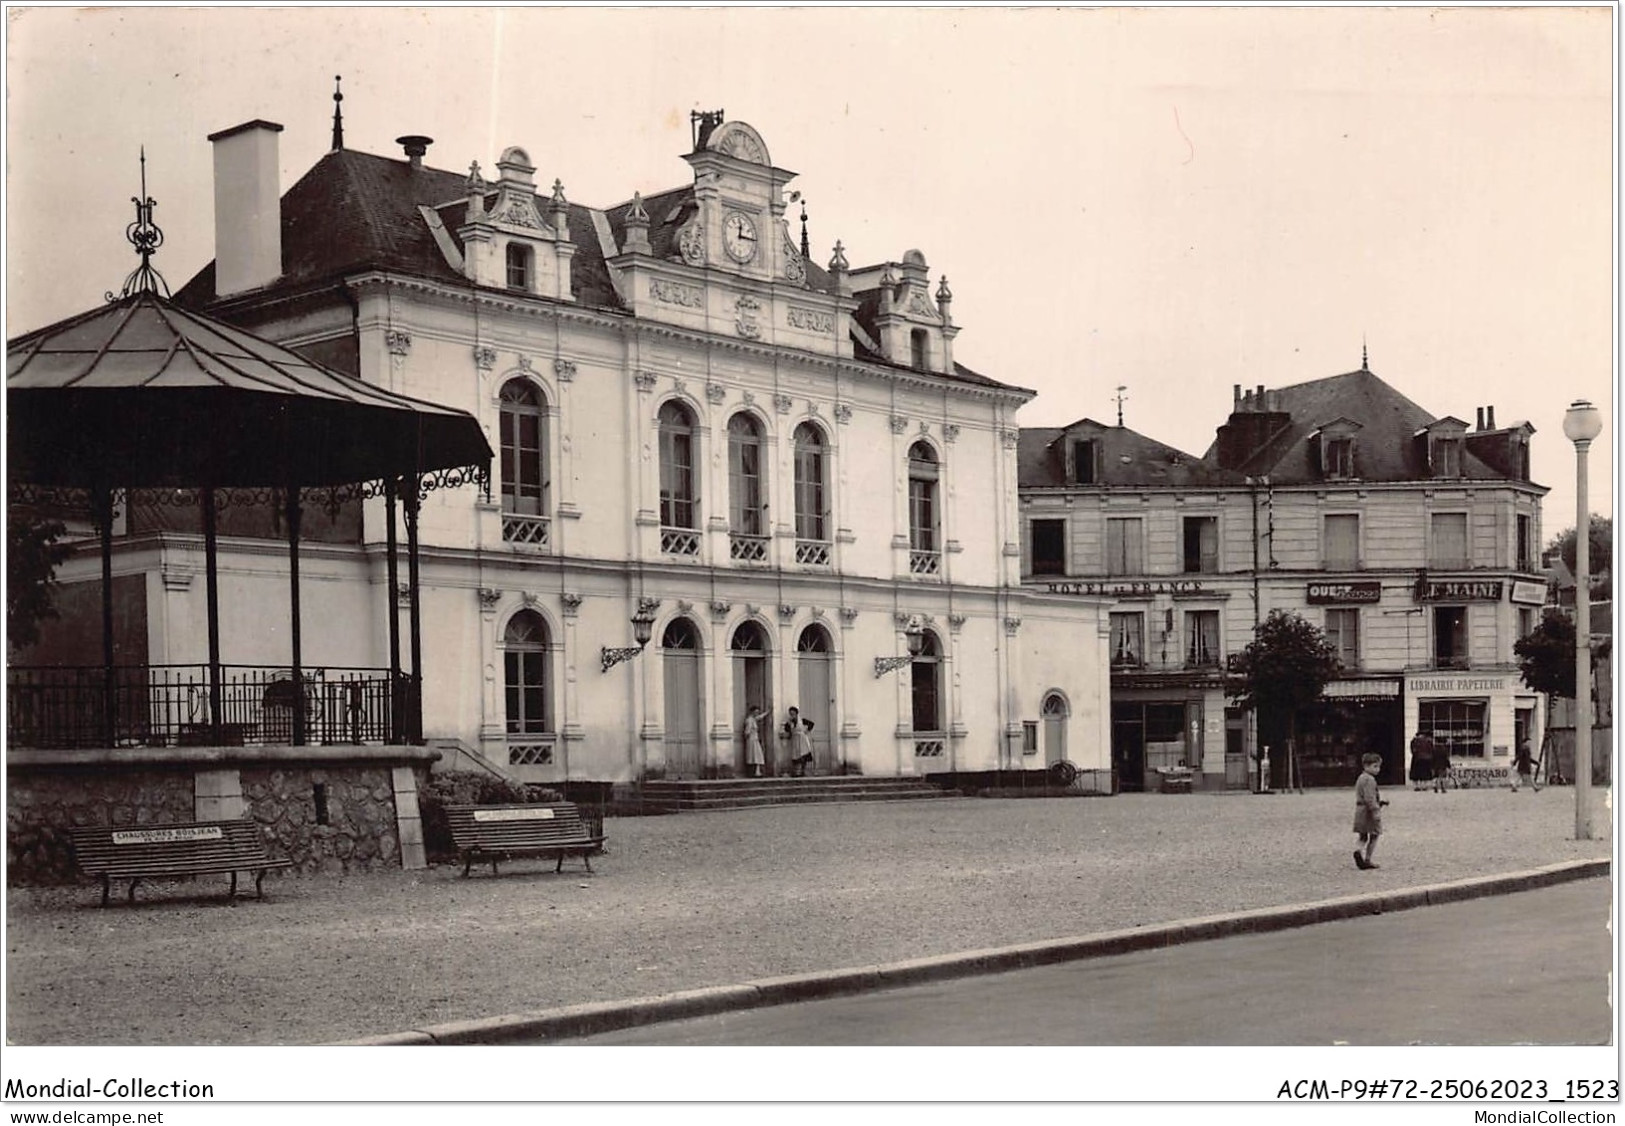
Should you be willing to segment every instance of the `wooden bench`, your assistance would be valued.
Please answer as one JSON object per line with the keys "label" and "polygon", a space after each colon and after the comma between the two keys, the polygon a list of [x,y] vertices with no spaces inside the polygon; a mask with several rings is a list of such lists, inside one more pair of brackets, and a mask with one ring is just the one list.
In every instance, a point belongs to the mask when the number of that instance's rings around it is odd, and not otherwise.
{"label": "wooden bench", "polygon": [[557,856],[556,871],[561,871],[565,856],[579,855],[591,872],[590,855],[601,850],[604,839],[600,825],[587,825],[576,804],[564,803],[494,806],[447,806],[446,813],[452,838],[464,863],[463,877],[467,877],[474,861],[489,859],[495,876],[498,860],[522,856]]}
{"label": "wooden bench", "polygon": [[231,875],[230,897],[235,900],[238,872],[255,872],[257,897],[263,898],[262,880],[267,871],[291,866],[292,860],[269,858],[255,822],[239,820],[77,828],[69,831],[71,845],[78,866],[87,874],[102,879],[102,906],[108,905],[112,881],[129,879],[128,901],[134,903],[136,885],[142,880],[198,874],[221,873]]}

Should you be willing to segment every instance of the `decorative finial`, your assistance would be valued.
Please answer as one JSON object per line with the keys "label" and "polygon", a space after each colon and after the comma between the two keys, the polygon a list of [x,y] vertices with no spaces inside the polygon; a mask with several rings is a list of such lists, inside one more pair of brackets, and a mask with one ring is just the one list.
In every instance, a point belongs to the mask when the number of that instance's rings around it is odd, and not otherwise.
{"label": "decorative finial", "polygon": [[480,166],[477,160],[470,163],[469,174],[466,183],[467,189],[471,192],[483,192],[487,186],[481,172]]}
{"label": "decorative finial", "polygon": [[1123,404],[1126,399],[1126,385],[1117,385],[1115,398],[1117,409],[1117,427],[1121,429],[1124,425]]}
{"label": "decorative finial", "polygon": [[[153,221],[152,214],[156,203],[146,192],[144,144],[140,151],[141,179],[141,195],[131,198],[136,207],[136,220],[126,228],[126,237],[141,257],[141,265],[125,279],[121,295],[124,299],[142,292],[169,297],[169,288],[163,278],[150,266],[150,259],[163,242],[163,233]],[[104,295],[108,301],[116,300],[110,292]]]}
{"label": "decorative finial", "polygon": [[335,105],[333,119],[331,151],[339,151],[344,147],[341,105],[343,97],[340,87],[342,76],[336,76],[333,98]]}
{"label": "decorative finial", "polygon": [[649,217],[642,203],[640,192],[635,192],[631,208],[628,213],[627,222],[634,222],[649,223]]}
{"label": "decorative finial", "polygon": [[945,273],[940,278],[939,288],[936,292],[936,297],[939,303],[946,303],[952,301],[952,295]]}
{"label": "decorative finial", "polygon": [[1361,371],[1365,372],[1369,372],[1367,347],[1364,335],[1362,333],[1362,356]]}
{"label": "decorative finial", "polygon": [[843,273],[849,270],[849,264],[844,254],[844,248],[841,241],[837,239],[829,265],[829,270],[833,273]]}
{"label": "decorative finial", "polygon": [[801,230],[800,250],[803,260],[810,258],[810,245],[808,229],[808,218],[805,199],[800,199],[801,209],[800,214]]}

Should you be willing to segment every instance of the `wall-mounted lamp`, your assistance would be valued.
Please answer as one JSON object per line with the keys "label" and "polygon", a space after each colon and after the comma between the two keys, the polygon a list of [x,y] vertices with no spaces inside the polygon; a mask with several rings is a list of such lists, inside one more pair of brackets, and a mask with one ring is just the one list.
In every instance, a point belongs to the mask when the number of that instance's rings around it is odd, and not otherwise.
{"label": "wall-mounted lamp", "polygon": [[905,656],[875,657],[875,678],[910,664],[923,651],[925,642],[925,628],[919,617],[910,617],[904,631],[909,654]]}
{"label": "wall-mounted lamp", "polygon": [[602,672],[607,672],[610,668],[639,654],[651,639],[655,612],[659,605],[659,599],[640,598],[638,610],[631,619],[637,646],[614,648],[604,647],[601,651]]}

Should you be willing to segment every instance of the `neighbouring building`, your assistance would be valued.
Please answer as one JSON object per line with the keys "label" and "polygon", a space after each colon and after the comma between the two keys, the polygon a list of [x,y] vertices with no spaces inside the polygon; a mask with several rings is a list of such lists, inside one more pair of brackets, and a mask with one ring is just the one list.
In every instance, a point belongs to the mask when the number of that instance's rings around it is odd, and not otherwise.
{"label": "neighbouring building", "polygon": [[1351,785],[1365,750],[1383,752],[1385,782],[1404,778],[1410,734],[1421,728],[1448,748],[1468,779],[1480,768],[1501,776],[1522,733],[1540,741],[1537,699],[1520,681],[1512,645],[1535,625],[1545,593],[1539,562],[1541,486],[1529,481],[1530,424],[1496,427],[1493,408],[1480,408],[1475,425],[1430,414],[1363,367],[1358,371],[1272,390],[1234,388],[1232,411],[1204,456],[1186,454],[1126,428],[1084,419],[1062,428],[1024,428],[1019,461],[1023,580],[1030,589],[1063,596],[1110,599],[1112,761],[1125,790],[1152,786],[1152,772],[1184,766],[1207,788],[1244,788],[1268,746],[1274,785],[1284,784],[1283,734],[1228,704],[1224,669],[1273,609],[1294,611],[1322,629],[1343,662],[1320,707],[1300,718],[1296,768],[1304,785]]}
{"label": "neighbouring building", "polygon": [[[423,735],[448,756],[482,759],[522,781],[567,785],[739,774],[745,765],[742,720],[751,704],[766,710],[769,769],[786,753],[774,733],[792,704],[811,720],[817,771],[908,776],[1040,769],[1062,758],[1105,777],[1108,766],[1107,601],[1022,583],[1015,413],[1034,393],[957,363],[951,290],[917,249],[855,268],[838,241],[824,269],[786,219],[790,180],[753,127],[697,114],[684,183],[599,208],[569,199],[541,150],[507,147],[490,171],[446,172],[427,163],[428,137],[405,136],[395,157],[335,146],[284,193],[277,180],[279,125],[257,120],[214,134],[216,257],[175,300],[391,391],[471,411],[499,455],[487,491],[466,487],[427,492],[420,515]],[[385,666],[388,588],[383,499],[309,500],[303,523],[304,664],[336,669]],[[117,527],[115,579],[120,662],[179,666],[204,660],[200,539],[194,506],[129,504]],[[224,511],[220,533],[221,628],[228,665],[273,667],[286,661],[287,595],[280,506],[250,497]],[[100,628],[75,608],[97,603],[95,558],[82,552],[62,568],[65,612],[39,651],[54,662],[93,664],[71,639]],[[250,720],[237,729],[248,740],[273,737]]]}

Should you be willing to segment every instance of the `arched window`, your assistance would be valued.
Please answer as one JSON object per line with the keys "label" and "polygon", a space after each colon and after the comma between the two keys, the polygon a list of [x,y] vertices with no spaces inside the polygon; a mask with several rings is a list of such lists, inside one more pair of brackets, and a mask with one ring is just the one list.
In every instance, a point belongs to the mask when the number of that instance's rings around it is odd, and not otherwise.
{"label": "arched window", "polygon": [[660,481],[660,520],[663,527],[695,530],[697,509],[694,452],[694,417],[684,405],[676,401],[669,401],[661,407],[659,414]]}
{"label": "arched window", "polygon": [[508,622],[504,635],[506,730],[509,735],[546,733],[552,731],[552,717],[549,687],[549,635],[545,620],[533,610],[521,610]]}
{"label": "arched window", "polygon": [[761,626],[753,621],[744,621],[734,631],[729,647],[732,652],[764,652],[767,648],[767,642]]}
{"label": "arched window", "polygon": [[517,378],[505,383],[500,392],[501,471],[502,504],[504,512],[517,515],[540,516],[547,512],[547,463],[545,439],[546,419],[545,404],[541,391],[527,379]]}
{"label": "arched window", "polygon": [[933,631],[925,630],[921,642],[920,652],[915,655],[911,663],[912,726],[915,733],[943,731],[941,700],[941,649]]}
{"label": "arched window", "polygon": [[531,251],[529,247],[509,242],[506,248],[506,283],[508,288],[522,290],[527,292],[531,291]]}
{"label": "arched window", "polygon": [[938,504],[940,469],[935,452],[927,442],[917,441],[910,448],[908,458],[910,542],[911,550],[910,571],[916,574],[936,574],[939,568],[939,517]]}
{"label": "arched window", "polygon": [[730,531],[736,535],[758,537],[766,535],[764,496],[765,490],[761,427],[752,415],[742,412],[733,416],[728,424],[730,484]]}
{"label": "arched window", "polygon": [[797,653],[829,654],[833,649],[829,632],[821,625],[815,623],[807,626],[800,634],[797,643]]}
{"label": "arched window", "polygon": [[1041,709],[1041,714],[1046,717],[1065,717],[1069,715],[1069,708],[1065,699],[1060,693],[1051,692],[1044,698]]}
{"label": "arched window", "polygon": [[681,650],[697,650],[699,646],[698,634],[691,620],[685,617],[677,617],[670,622],[662,634],[661,648]]}
{"label": "arched window", "polygon": [[[824,438],[821,430],[813,423],[803,422],[794,431],[795,474],[794,479],[796,534],[798,540],[824,542],[829,540],[827,522],[827,497]],[[798,563],[812,560],[798,559]]]}

